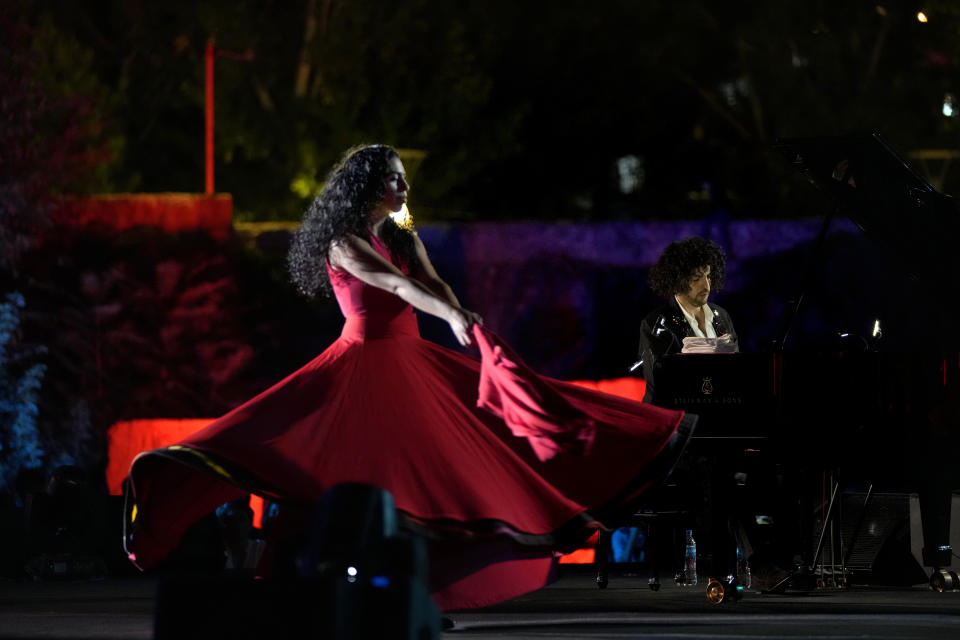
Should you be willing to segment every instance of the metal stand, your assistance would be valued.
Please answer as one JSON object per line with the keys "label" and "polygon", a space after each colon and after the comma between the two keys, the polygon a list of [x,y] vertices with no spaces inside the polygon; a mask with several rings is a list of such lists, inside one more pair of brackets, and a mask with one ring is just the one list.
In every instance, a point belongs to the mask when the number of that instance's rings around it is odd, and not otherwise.
{"label": "metal stand", "polygon": [[[809,567],[800,567],[788,575],[763,593],[784,593],[787,588],[794,588],[805,591],[811,591],[820,585],[816,575],[816,568],[823,550],[823,544],[827,530],[832,524],[834,508],[840,483],[836,482],[833,486],[827,512],[822,525],[818,542],[813,559]],[[843,564],[840,571],[844,571]]]}

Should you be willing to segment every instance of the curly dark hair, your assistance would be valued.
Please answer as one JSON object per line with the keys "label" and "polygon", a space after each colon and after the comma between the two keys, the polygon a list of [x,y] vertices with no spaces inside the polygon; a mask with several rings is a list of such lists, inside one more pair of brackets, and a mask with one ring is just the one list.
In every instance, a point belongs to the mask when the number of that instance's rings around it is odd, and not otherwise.
{"label": "curly dark hair", "polygon": [[680,241],[673,242],[668,245],[651,269],[648,276],[648,284],[653,291],[664,298],[669,298],[685,290],[699,269],[710,266],[711,289],[716,291],[722,289],[725,277],[725,266],[726,258],[723,250],[717,243],[698,237],[691,237]]}
{"label": "curly dark hair", "polygon": [[[305,213],[301,225],[293,237],[287,260],[291,279],[301,293],[310,298],[320,293],[328,295],[332,292],[325,262],[332,243],[351,233],[365,239],[368,237],[368,213],[382,200],[385,190],[383,179],[388,173],[390,160],[400,157],[396,150],[386,144],[355,146],[348,150],[328,174],[322,191],[313,201]],[[412,228],[402,228],[390,217],[383,222],[381,237],[392,253],[414,271],[418,265]]]}

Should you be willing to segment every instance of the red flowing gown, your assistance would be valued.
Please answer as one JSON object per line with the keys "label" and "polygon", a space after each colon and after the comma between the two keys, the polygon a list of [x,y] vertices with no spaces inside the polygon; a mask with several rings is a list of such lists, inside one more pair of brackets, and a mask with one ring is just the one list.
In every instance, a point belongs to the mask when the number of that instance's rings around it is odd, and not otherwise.
{"label": "red flowing gown", "polygon": [[[359,482],[385,488],[393,494],[402,526],[424,536],[428,542],[432,595],[444,610],[485,606],[537,589],[551,581],[557,554],[580,546],[595,529],[623,515],[649,485],[664,476],[690,434],[696,418],[533,374],[495,335],[475,327],[482,362],[421,339],[413,308],[391,293],[365,284],[345,271],[329,270],[334,293],[346,320],[340,338],[305,366],[178,444],[140,454],[131,465],[126,543],[130,558],[143,570],[157,565],[175,548],[187,527],[220,505],[251,492],[276,500],[310,504],[336,483]],[[389,261],[391,252],[374,236],[371,245]]]}

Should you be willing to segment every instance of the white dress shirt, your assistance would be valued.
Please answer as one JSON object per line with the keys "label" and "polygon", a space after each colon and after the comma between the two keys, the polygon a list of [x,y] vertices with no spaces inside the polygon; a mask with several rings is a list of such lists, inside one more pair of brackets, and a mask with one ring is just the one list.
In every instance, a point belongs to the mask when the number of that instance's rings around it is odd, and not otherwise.
{"label": "white dress shirt", "polygon": [[704,315],[704,324],[706,329],[706,333],[700,330],[699,324],[696,319],[675,296],[678,305],[688,323],[694,331],[694,335],[701,338],[717,338],[713,324],[714,314],[708,303],[703,305]]}

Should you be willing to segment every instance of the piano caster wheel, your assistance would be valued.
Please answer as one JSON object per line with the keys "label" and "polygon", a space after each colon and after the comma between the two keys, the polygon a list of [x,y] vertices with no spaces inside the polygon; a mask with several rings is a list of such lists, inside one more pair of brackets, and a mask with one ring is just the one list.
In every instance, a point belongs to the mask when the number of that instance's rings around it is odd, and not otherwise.
{"label": "piano caster wheel", "polygon": [[602,576],[598,575],[595,580],[597,585],[599,589],[605,589],[608,584],[608,580],[606,576]]}
{"label": "piano caster wheel", "polygon": [[650,590],[656,592],[660,590],[661,584],[657,578],[650,578],[648,582],[648,586]]}
{"label": "piano caster wheel", "polygon": [[957,572],[947,569],[935,569],[931,575],[929,581],[929,585],[932,590],[940,592],[960,590],[960,577]]}
{"label": "piano caster wheel", "polygon": [[738,602],[742,599],[744,589],[742,584],[736,578],[722,581],[714,578],[709,578],[706,590],[706,596],[709,603],[714,604],[719,604],[723,602]]}

